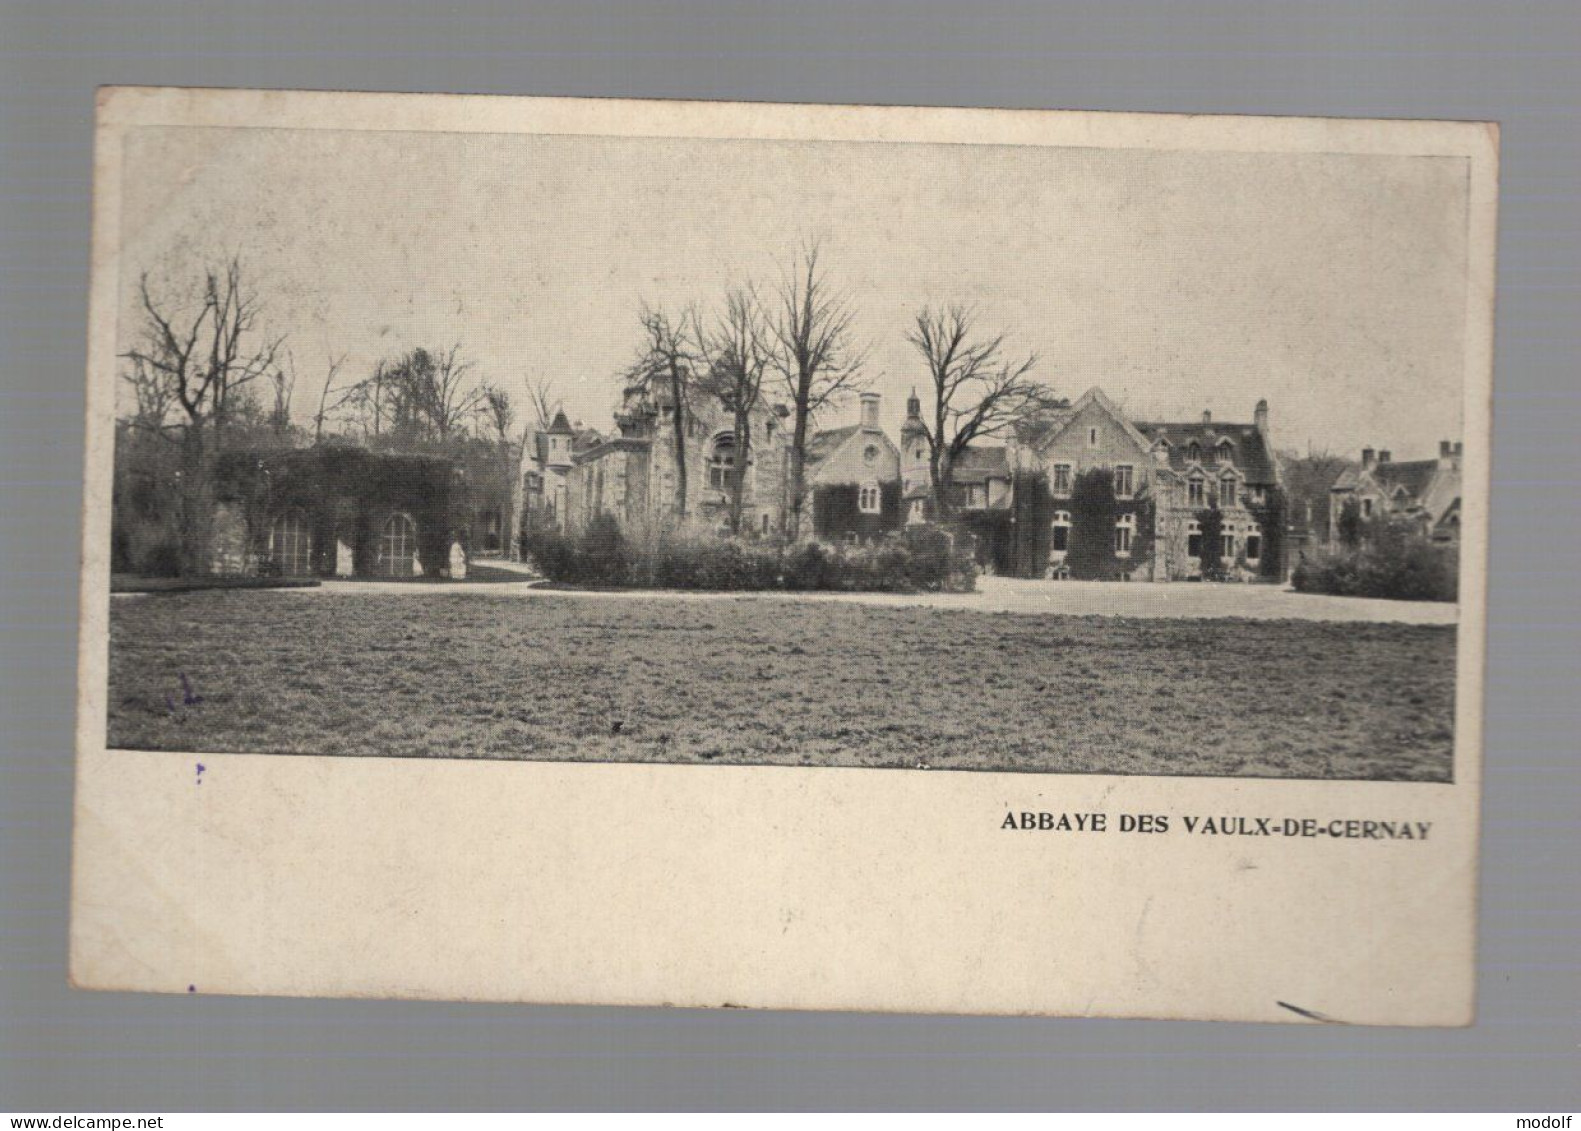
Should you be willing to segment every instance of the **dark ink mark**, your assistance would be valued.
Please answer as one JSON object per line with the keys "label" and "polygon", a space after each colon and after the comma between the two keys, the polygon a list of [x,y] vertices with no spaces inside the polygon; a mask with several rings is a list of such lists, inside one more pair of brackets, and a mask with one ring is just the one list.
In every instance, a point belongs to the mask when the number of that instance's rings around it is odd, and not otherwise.
{"label": "dark ink mark", "polygon": [[614,720],[611,725],[611,734],[616,735],[620,734],[624,725],[624,720]]}
{"label": "dark ink mark", "polygon": [[202,776],[206,769],[205,765],[200,762],[196,764],[196,784],[201,786],[202,782]]}
{"label": "dark ink mark", "polygon": [[187,993],[195,993],[196,989],[195,985],[190,984],[187,988]]}
{"label": "dark ink mark", "polygon": [[202,696],[198,694],[189,678],[183,672],[178,674],[182,692],[180,705],[176,703],[172,696],[168,694],[164,696],[164,703],[168,714],[179,723],[184,723],[188,714],[183,708],[190,708],[200,704],[204,701]]}
{"label": "dark ink mark", "polygon": [[1276,1000],[1276,1004],[1282,1008],[1305,1018],[1324,1023],[1338,1023],[1334,1019],[1316,1011],[1308,1010],[1283,1001]]}

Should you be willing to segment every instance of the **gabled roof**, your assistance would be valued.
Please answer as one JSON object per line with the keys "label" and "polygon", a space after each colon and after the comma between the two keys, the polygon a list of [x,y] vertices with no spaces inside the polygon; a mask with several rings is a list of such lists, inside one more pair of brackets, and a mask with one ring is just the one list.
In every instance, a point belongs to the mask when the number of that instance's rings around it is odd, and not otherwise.
{"label": "gabled roof", "polygon": [[1437,460],[1408,461],[1375,463],[1365,470],[1359,466],[1348,467],[1334,482],[1332,490],[1350,490],[1361,486],[1365,475],[1385,494],[1394,495],[1396,488],[1403,487],[1413,500],[1419,500],[1429,488],[1438,469]]}
{"label": "gabled roof", "polygon": [[1233,467],[1249,484],[1272,485],[1278,481],[1275,460],[1263,434],[1253,424],[1189,422],[1137,422],[1136,429],[1151,443],[1162,440],[1168,444],[1168,467],[1180,474],[1185,474],[1190,465],[1190,444],[1198,443],[1204,474],[1218,475],[1223,470],[1215,461],[1215,452],[1220,443],[1227,439],[1233,447]]}
{"label": "gabled roof", "polygon": [[986,482],[993,479],[1011,479],[1011,472],[1007,449],[1002,446],[968,446],[957,458],[952,468],[951,478],[957,484]]}
{"label": "gabled roof", "polygon": [[1133,441],[1142,449],[1148,448],[1151,441],[1137,429],[1114,402],[1098,386],[1093,386],[1067,408],[1054,410],[1051,426],[1040,430],[1041,434],[1027,441],[1032,447],[1041,447],[1061,435],[1076,417],[1087,407],[1095,405],[1112,418]]}
{"label": "gabled roof", "polygon": [[813,435],[807,442],[806,463],[809,467],[830,457],[836,452],[854,435],[861,430],[861,426],[857,424],[834,429],[821,430]]}
{"label": "gabled roof", "polygon": [[1374,464],[1372,470],[1374,479],[1392,494],[1396,488],[1403,487],[1413,500],[1420,500],[1425,494],[1438,468],[1438,460],[1417,460]]}

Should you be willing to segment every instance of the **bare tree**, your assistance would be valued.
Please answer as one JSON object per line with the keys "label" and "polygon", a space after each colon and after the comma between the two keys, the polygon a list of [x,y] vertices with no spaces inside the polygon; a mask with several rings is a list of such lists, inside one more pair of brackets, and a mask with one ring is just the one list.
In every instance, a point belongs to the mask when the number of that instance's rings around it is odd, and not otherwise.
{"label": "bare tree", "polygon": [[508,442],[512,433],[515,419],[515,409],[508,391],[494,385],[484,385],[483,390],[483,406],[488,425],[496,441],[502,445]]}
{"label": "bare tree", "polygon": [[529,381],[527,385],[528,406],[534,417],[534,426],[541,431],[547,429],[560,405],[560,400],[555,394],[555,388],[552,379],[545,377],[538,377]]}
{"label": "bare tree", "polygon": [[668,399],[673,421],[673,442],[676,467],[676,509],[678,523],[685,524],[688,503],[687,433],[690,425],[690,395],[699,361],[695,330],[698,320],[695,310],[689,309],[676,320],[660,308],[649,307],[645,302],[638,316],[644,336],[636,357],[623,373],[628,389],[642,389],[652,396],[662,395]]}
{"label": "bare tree", "polygon": [[269,429],[277,440],[284,440],[290,432],[292,423],[291,403],[297,383],[297,373],[293,355],[287,350],[285,364],[274,368],[267,376],[272,387],[273,398],[268,410],[267,421]]}
{"label": "bare tree", "polygon": [[699,347],[704,363],[698,385],[701,392],[716,399],[733,418],[733,466],[730,478],[729,524],[732,534],[740,534],[746,477],[751,457],[751,415],[760,403],[763,381],[772,356],[771,337],[754,287],[733,287],[727,291],[724,308],[713,324],[699,335]]}
{"label": "bare tree", "polygon": [[1005,335],[981,336],[975,331],[976,311],[954,304],[946,308],[924,307],[917,315],[907,339],[923,357],[930,374],[932,419],[922,422],[930,451],[930,473],[937,516],[948,518],[952,509],[951,491],[955,465],[962,453],[976,440],[999,436],[1046,409],[1054,402],[1050,390],[1030,378],[1039,358],[1033,352],[1018,360],[1006,355]]}
{"label": "bare tree", "polygon": [[420,346],[394,359],[380,360],[372,374],[343,396],[343,403],[355,403],[366,435],[377,437],[388,432],[403,441],[446,443],[476,419],[485,405],[486,385],[473,378],[471,363],[462,358],[460,344],[436,353]]}
{"label": "bare tree", "polygon": [[172,411],[176,405],[174,386],[168,376],[136,358],[131,358],[130,367],[119,375],[132,391],[134,399],[132,414],[123,419],[130,427],[167,440],[172,439],[172,431],[180,427],[171,420]]}
{"label": "bare tree", "polygon": [[179,524],[183,573],[190,575],[208,571],[214,466],[223,446],[230,409],[251,382],[274,374],[284,338],[262,339],[259,329],[260,302],[246,283],[240,260],[233,257],[225,266],[206,270],[195,303],[184,304],[167,296],[156,296],[146,273],[140,278],[138,294],[142,313],[141,343],[124,355],[142,381],[161,382],[184,416],[180,424],[183,453]]}
{"label": "bare tree", "polygon": [[[315,446],[322,443],[325,422],[329,415],[337,411],[354,399],[355,386],[338,390],[333,387],[346,358],[344,354],[337,358],[330,358],[327,363],[326,375],[321,389],[317,410],[314,416],[314,426],[313,441]],[[338,394],[336,400],[331,403],[330,398],[332,393]]]}
{"label": "bare tree", "polygon": [[789,512],[784,533],[793,541],[799,536],[804,505],[807,443],[811,421],[817,413],[863,387],[862,369],[868,350],[854,340],[854,308],[849,295],[834,288],[819,265],[820,247],[814,242],[803,249],[783,274],[768,322],[774,345],[770,363],[783,381],[791,403],[793,418],[790,458]]}

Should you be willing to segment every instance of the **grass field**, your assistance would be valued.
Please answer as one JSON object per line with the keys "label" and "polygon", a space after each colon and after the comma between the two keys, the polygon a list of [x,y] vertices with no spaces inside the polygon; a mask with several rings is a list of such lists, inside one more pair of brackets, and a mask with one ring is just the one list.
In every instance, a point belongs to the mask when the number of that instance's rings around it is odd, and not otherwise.
{"label": "grass field", "polygon": [[1133,619],[947,611],[749,598],[706,601],[574,597],[321,595],[268,592],[206,592],[116,599],[111,605],[109,745],[169,750],[739,763],[1376,779],[1448,780],[1452,769],[1454,627],[1281,621]]}

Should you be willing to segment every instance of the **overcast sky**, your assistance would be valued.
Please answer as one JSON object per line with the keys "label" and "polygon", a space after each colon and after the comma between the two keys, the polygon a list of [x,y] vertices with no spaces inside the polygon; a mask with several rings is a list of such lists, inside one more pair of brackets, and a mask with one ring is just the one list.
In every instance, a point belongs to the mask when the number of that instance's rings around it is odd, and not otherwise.
{"label": "overcast sky", "polygon": [[[802,240],[820,238],[832,279],[854,295],[887,425],[898,427],[906,394],[924,373],[904,334],[923,303],[974,303],[984,327],[1039,355],[1038,376],[1070,397],[1098,384],[1139,419],[1190,419],[1208,408],[1222,421],[1250,421],[1255,401],[1266,396],[1278,445],[1350,453],[1369,443],[1406,458],[1435,454],[1439,438],[1459,438],[1466,280],[1466,162],[1455,158],[1177,153],[1082,149],[143,127],[128,137],[123,205],[122,349],[136,332],[133,288],[139,271],[176,288],[234,251],[260,290],[270,331],[287,334],[300,370],[316,377],[328,355],[347,355],[347,374],[365,375],[380,356],[459,341],[481,375],[519,395],[527,377],[551,377],[572,416],[607,430],[621,370],[637,346],[639,304],[714,303],[731,280],[771,282]],[[295,407],[307,419],[318,390],[301,387]],[[855,419],[855,404],[822,423]]]}

